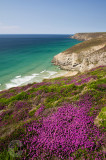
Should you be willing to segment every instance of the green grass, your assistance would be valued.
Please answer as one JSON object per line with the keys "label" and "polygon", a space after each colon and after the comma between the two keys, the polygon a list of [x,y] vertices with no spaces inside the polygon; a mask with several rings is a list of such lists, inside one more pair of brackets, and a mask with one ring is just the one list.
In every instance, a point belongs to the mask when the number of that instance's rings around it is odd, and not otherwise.
{"label": "green grass", "polygon": [[87,150],[85,149],[81,149],[81,148],[77,150],[74,154],[76,157],[76,159],[80,159],[82,155],[83,154],[86,159],[87,157]]}
{"label": "green grass", "polygon": [[[72,92],[77,91],[75,94],[76,94],[80,93],[83,88],[84,88],[85,84],[78,86],[75,85],[75,84],[72,84],[68,85],[64,85],[59,87],[58,85],[58,87],[54,89],[52,87],[53,90],[51,90],[52,94],[54,90],[55,92],[53,93],[55,93],[53,96],[53,94],[49,96],[45,99],[45,103],[44,103],[47,108],[54,107],[52,106],[57,106],[58,103],[58,105],[61,104],[63,102],[68,101],[66,100],[68,96],[69,98],[73,96],[72,93]],[[79,97],[78,96],[76,97],[74,97],[73,101],[75,98],[78,99]]]}
{"label": "green grass", "polygon": [[94,75],[97,76],[98,80],[99,79],[105,76],[106,74],[106,69],[104,68],[103,67],[101,71],[101,68],[100,68],[98,69],[97,69],[94,71],[89,72],[90,75]]}
{"label": "green grass", "polygon": [[0,154],[0,160],[15,160],[15,158],[10,155],[8,151],[9,150],[5,150],[1,153]]}
{"label": "green grass", "polygon": [[40,107],[40,105],[37,105],[39,106],[35,106],[37,107],[29,111],[29,116],[31,116],[31,118]]}
{"label": "green grass", "polygon": [[104,91],[105,90],[104,86],[103,88],[99,88],[98,85],[105,84],[106,84],[106,78],[102,78],[104,79],[99,79],[95,81],[88,84],[88,89],[97,89],[101,91]]}
{"label": "green grass", "polygon": [[100,124],[105,127],[106,127],[106,107],[104,107],[100,110],[102,111],[100,112],[98,117],[101,119]]}

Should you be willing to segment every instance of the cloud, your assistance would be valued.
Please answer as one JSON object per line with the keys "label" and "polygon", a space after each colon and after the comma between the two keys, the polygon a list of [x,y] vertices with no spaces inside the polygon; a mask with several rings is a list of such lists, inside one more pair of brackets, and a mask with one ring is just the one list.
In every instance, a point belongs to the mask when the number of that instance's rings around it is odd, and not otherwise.
{"label": "cloud", "polygon": [[0,22],[0,34],[6,34],[19,33],[20,29],[20,27],[16,25],[5,25],[5,24]]}

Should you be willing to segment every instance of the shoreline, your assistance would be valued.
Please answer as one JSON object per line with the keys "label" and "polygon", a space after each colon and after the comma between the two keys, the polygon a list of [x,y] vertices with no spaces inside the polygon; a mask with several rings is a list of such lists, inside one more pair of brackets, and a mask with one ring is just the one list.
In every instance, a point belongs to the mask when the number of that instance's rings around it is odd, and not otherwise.
{"label": "shoreline", "polygon": [[[1,87],[0,92],[13,88],[18,87],[26,86],[30,84],[36,83],[40,83],[44,81],[46,79],[52,79],[58,77],[64,76],[68,74],[68,71],[63,70],[59,69],[58,71],[56,70],[57,71],[51,70],[53,71],[45,70],[41,71],[38,75],[38,73],[32,73],[34,74],[24,76],[20,75],[15,76],[14,78],[10,80],[11,81],[5,84],[5,88],[2,89]],[[28,80],[29,78],[29,82]]]}
{"label": "shoreline", "polygon": [[[91,61],[94,57],[95,60],[95,55],[93,55],[91,54],[94,49],[97,53],[99,49],[101,51],[98,56],[98,61],[104,58],[104,56],[103,58],[99,56],[103,51],[105,52],[106,47],[105,46],[105,33],[103,33],[104,39],[103,44],[96,44],[96,49],[95,47],[90,50],[90,48],[88,48],[87,47],[87,51],[85,50],[84,53],[81,51],[79,51],[81,48],[81,46],[85,49],[87,43],[89,44],[88,46],[92,44],[90,44],[88,43],[92,39],[94,40],[96,35],[96,38],[99,38],[97,37],[102,35],[100,33],[80,33],[72,36],[69,38],[74,39],[80,40],[82,39],[86,41],[77,44],[73,46],[72,47],[65,50],[54,56],[53,60],[50,62],[52,62],[54,66],[59,66],[59,70],[61,71],[52,71],[46,70],[42,71],[38,74],[34,73],[30,75],[20,76],[18,75],[12,79],[8,82],[2,85],[4,85],[4,86],[1,86],[0,91],[0,92],[6,90],[10,89],[11,88],[23,86],[34,83],[34,82],[37,83],[43,82],[46,79],[52,79],[58,77],[68,77],[77,75],[80,72],[84,72],[85,70],[87,71],[95,67],[98,67],[99,64],[101,66],[102,61],[96,65],[96,64],[88,66],[87,65],[88,62],[86,61],[79,63],[78,60],[79,59],[81,58],[82,60],[83,61],[84,56],[85,56],[88,54],[88,50],[89,51],[91,55],[90,58],[92,58]],[[81,57],[78,57],[82,54],[85,54]],[[102,62],[104,62],[103,64],[106,62],[104,61]],[[104,52],[104,55],[103,56],[106,54]],[[74,49],[75,53],[73,51]],[[42,73],[45,72],[47,73]],[[81,52],[81,54],[79,53]],[[71,65],[71,69],[70,67]],[[5,86],[5,88],[3,87]],[[27,80],[28,79],[30,80]]]}
{"label": "shoreline", "polygon": [[[55,79],[53,78],[64,77],[69,77],[77,75],[79,72],[77,71],[68,71],[60,69],[60,72],[62,73],[56,72],[58,73],[54,73],[57,75],[51,75],[51,76],[47,78],[43,78],[41,81],[37,82],[38,81],[29,82],[27,83],[26,81],[26,84],[22,84],[21,86],[21,84],[16,86],[11,87],[0,90],[0,92],[11,89],[13,88],[26,86],[30,84],[36,83],[40,83],[44,81],[44,80]],[[24,77],[18,76],[17,76],[17,81],[19,77],[19,79]],[[15,81],[16,76],[14,79]],[[53,72],[55,71],[50,71]],[[66,73],[63,73],[64,72]],[[8,82],[8,84],[9,84],[9,83]],[[10,82],[10,84],[11,84],[11,83]]]}
{"label": "shoreline", "polygon": [[[29,38],[30,37],[25,35],[24,40],[24,47],[22,44],[22,38],[18,39],[18,42],[12,38],[10,50],[9,48],[6,39],[9,38],[8,36],[4,37],[4,41],[3,44],[7,46],[4,50],[7,55],[6,58],[4,55],[6,54],[2,54],[2,49],[0,54],[4,56],[1,59],[1,67],[2,73],[1,71],[0,90],[10,89],[8,88],[22,86],[30,83],[43,81],[46,78],[50,79],[49,78],[63,76],[64,72],[67,73],[67,72],[62,70],[58,71],[61,69],[55,69],[59,67],[52,65],[51,61],[54,56],[59,53],[74,45],[79,43],[79,41],[77,40],[73,40],[70,38],[66,36],[61,35],[57,36],[52,36],[48,35],[47,38],[46,36],[40,37],[37,35],[31,36],[33,37],[29,39]],[[58,72],[60,73],[56,73],[56,76],[55,75],[49,72]],[[39,73],[44,71],[45,70],[48,72],[41,73]],[[37,43],[38,37],[39,39],[39,43]],[[10,58],[11,59],[8,59],[8,54]],[[15,44],[16,48],[13,48]],[[17,55],[23,55],[21,56],[17,57],[19,56]],[[19,46],[17,49],[17,45]],[[18,37],[14,38],[17,39],[17,38]],[[38,76],[35,75],[38,74]],[[45,41],[46,38],[46,42]]]}

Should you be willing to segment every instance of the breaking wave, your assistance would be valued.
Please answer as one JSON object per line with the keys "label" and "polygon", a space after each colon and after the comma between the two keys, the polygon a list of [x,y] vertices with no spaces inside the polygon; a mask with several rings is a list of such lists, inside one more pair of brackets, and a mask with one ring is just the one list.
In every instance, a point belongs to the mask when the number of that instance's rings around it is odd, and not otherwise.
{"label": "breaking wave", "polygon": [[24,76],[19,75],[14,78],[15,79],[10,80],[10,82],[5,84],[5,88],[8,89],[10,88],[19,86],[28,84],[29,83],[38,82],[42,82],[43,79],[47,79],[56,77],[60,76],[64,74],[64,71],[63,74],[60,70],[60,73],[59,73],[55,71],[52,71],[44,70],[39,73],[33,73],[32,75]]}

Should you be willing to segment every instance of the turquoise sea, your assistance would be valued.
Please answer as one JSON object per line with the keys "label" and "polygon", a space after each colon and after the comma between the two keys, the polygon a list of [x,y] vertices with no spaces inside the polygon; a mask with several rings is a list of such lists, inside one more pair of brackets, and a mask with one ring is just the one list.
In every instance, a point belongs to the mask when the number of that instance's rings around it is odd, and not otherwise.
{"label": "turquoise sea", "polygon": [[58,76],[64,74],[65,71],[60,70],[57,66],[54,66],[51,62],[51,61],[55,55],[80,42],[80,41],[69,38],[71,36],[69,35],[0,35],[0,90],[9,89],[9,88],[34,82],[40,82],[44,79],[46,78],[50,78]]}

